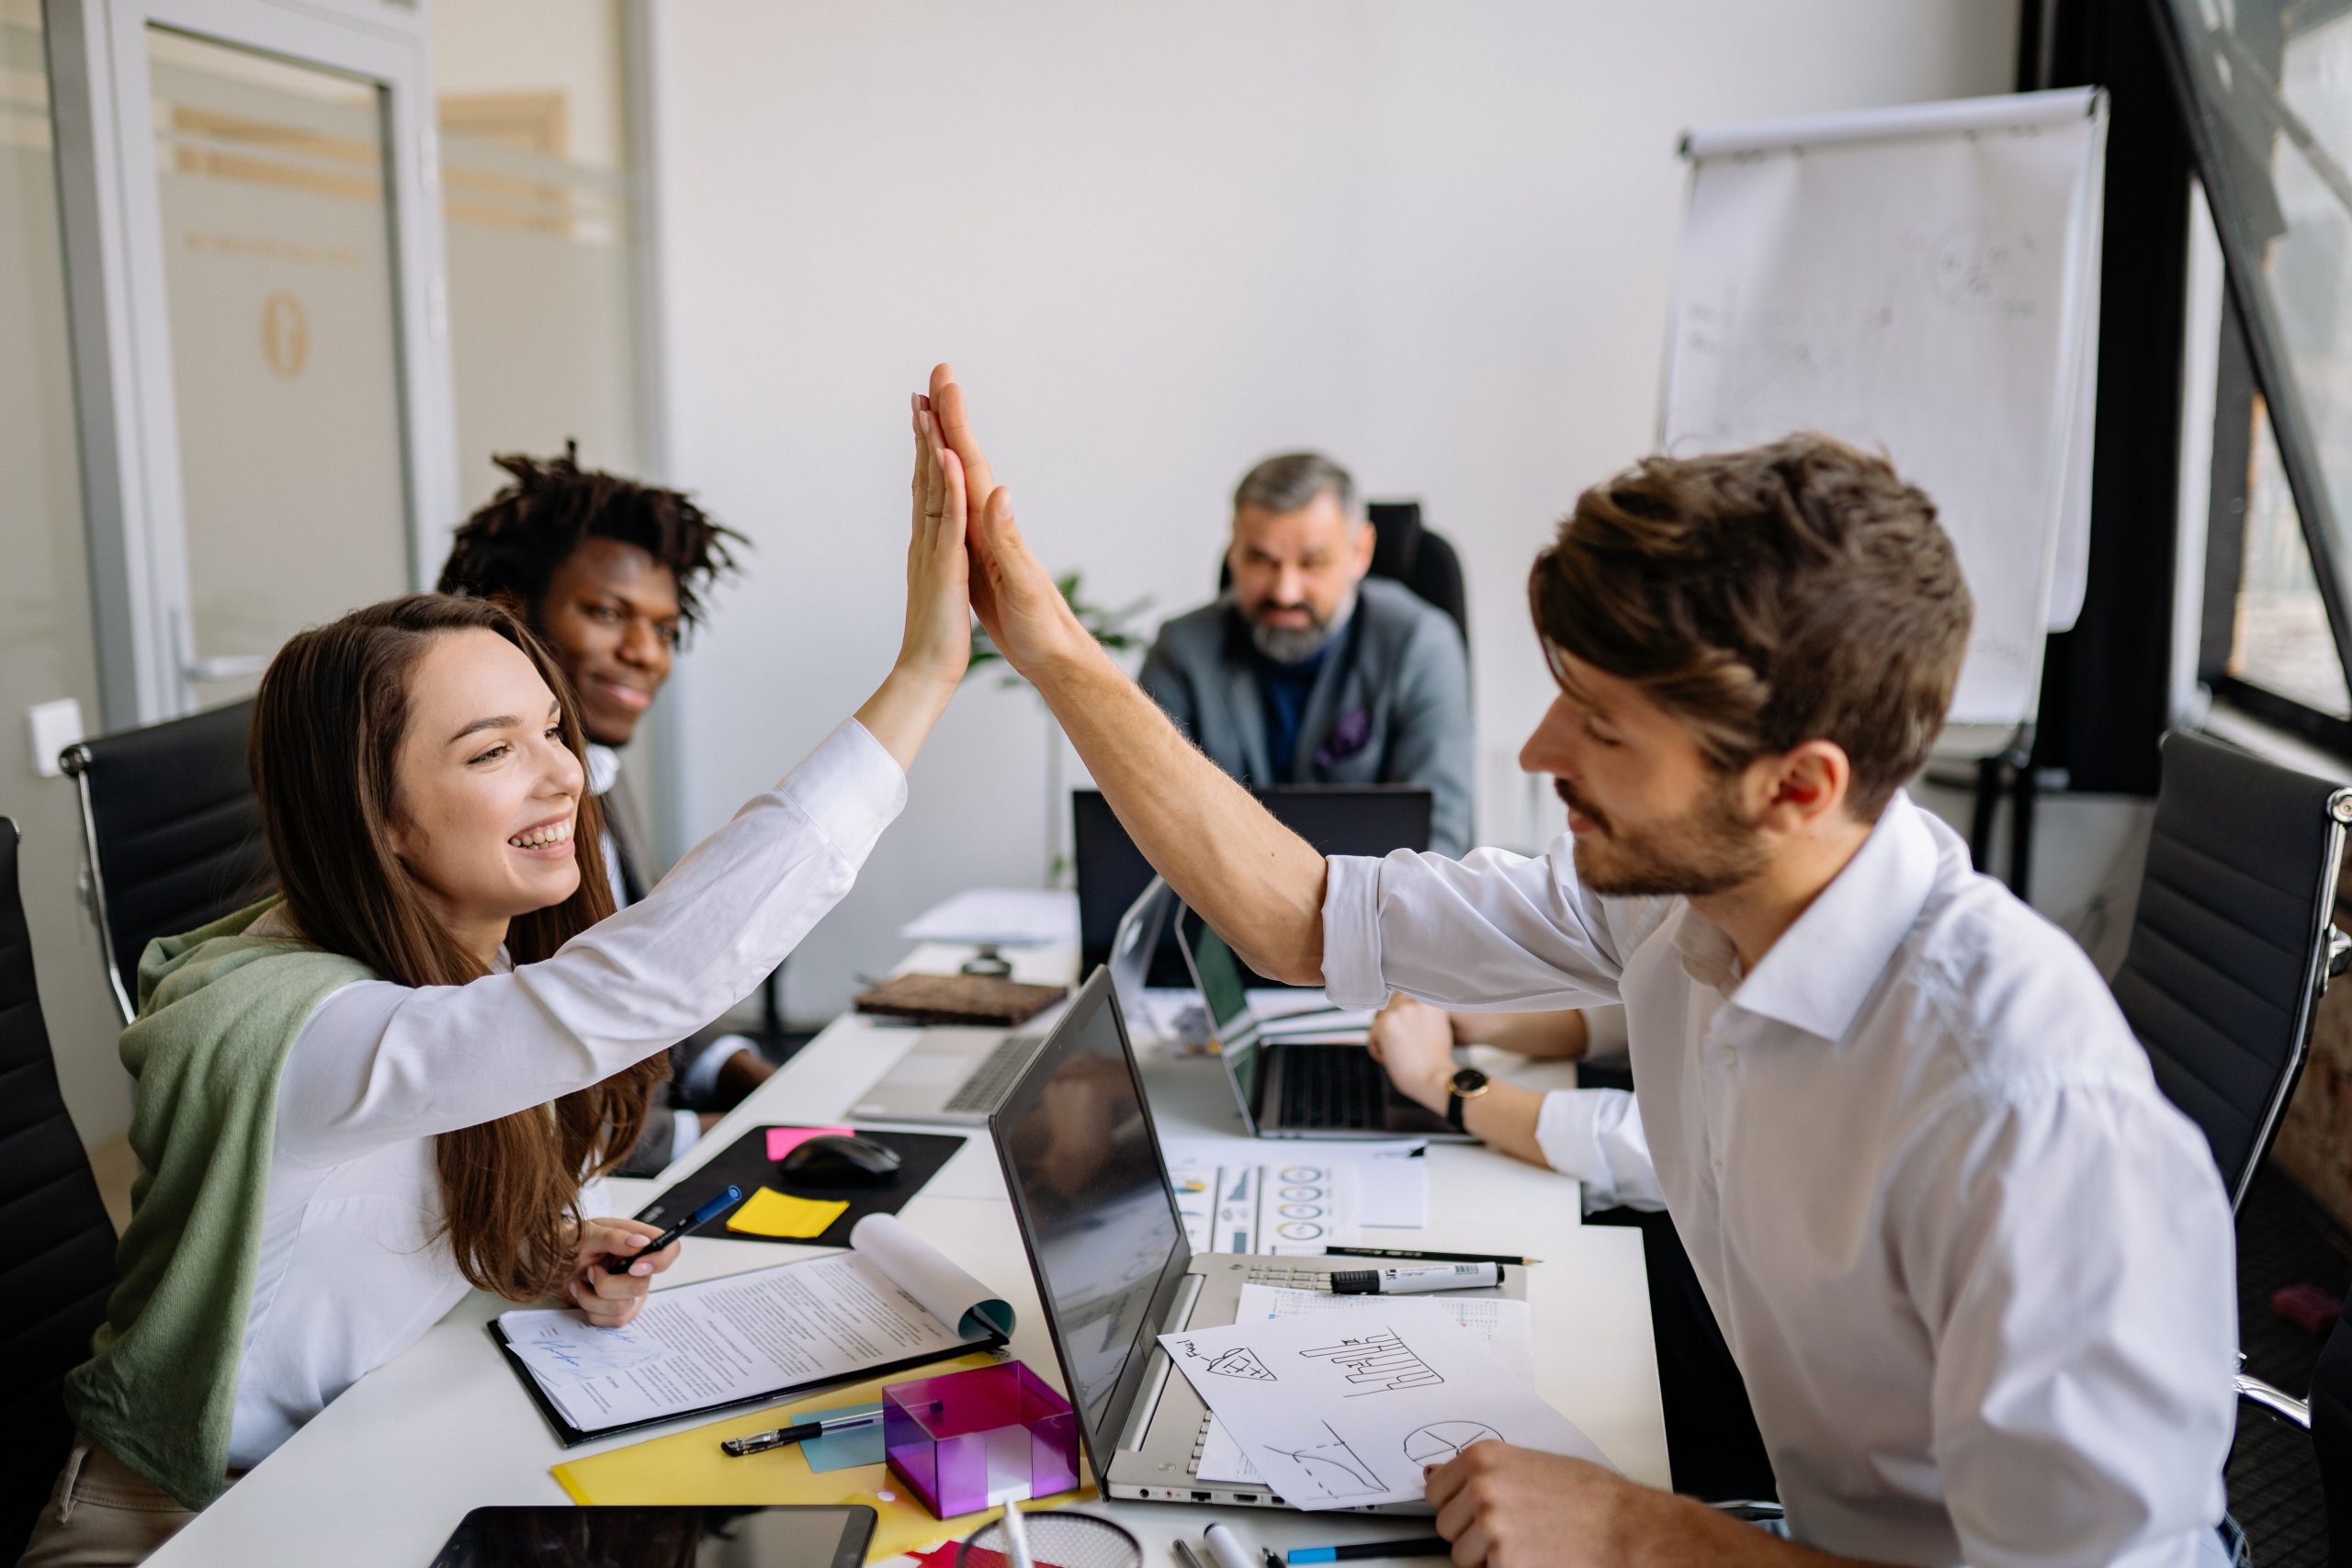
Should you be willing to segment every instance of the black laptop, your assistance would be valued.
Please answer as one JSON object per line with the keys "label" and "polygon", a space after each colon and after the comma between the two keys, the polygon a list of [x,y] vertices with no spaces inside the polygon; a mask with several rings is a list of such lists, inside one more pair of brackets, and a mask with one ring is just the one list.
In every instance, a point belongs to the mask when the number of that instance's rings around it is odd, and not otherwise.
{"label": "black laptop", "polygon": [[[1408,785],[1296,785],[1255,792],[1271,813],[1324,855],[1381,856],[1399,848],[1419,851],[1428,848],[1432,804],[1430,789]],[[1153,877],[1153,871],[1098,790],[1073,791],[1073,842],[1080,909],[1082,974],[1108,962],[1119,921]],[[1155,987],[1182,987],[1190,984],[1171,926],[1168,928],[1148,972],[1147,984]]]}
{"label": "black laptop", "polygon": [[1442,1117],[1400,1093],[1361,1043],[1313,1042],[1267,1033],[1249,1003],[1244,966],[1216,931],[1187,908],[1179,915],[1183,956],[1205,1008],[1217,1053],[1236,1096],[1245,1124],[1252,1136],[1311,1139],[1414,1137],[1469,1142]]}

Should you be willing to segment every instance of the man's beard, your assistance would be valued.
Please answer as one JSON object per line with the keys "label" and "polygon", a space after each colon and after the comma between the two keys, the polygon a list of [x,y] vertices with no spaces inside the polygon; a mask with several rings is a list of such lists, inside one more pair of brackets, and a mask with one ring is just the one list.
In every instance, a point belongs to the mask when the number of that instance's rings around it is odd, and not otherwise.
{"label": "man's beard", "polygon": [[1309,623],[1302,626],[1270,626],[1258,619],[1261,613],[1271,606],[1260,606],[1245,610],[1243,615],[1253,647],[1264,658],[1277,664],[1296,664],[1313,657],[1327,648],[1339,623],[1343,622],[1353,604],[1351,597],[1331,617],[1321,616],[1309,605],[1295,606],[1306,612]]}
{"label": "man's beard", "polygon": [[1580,881],[1592,892],[1613,897],[1703,897],[1727,891],[1748,881],[1763,868],[1769,857],[1755,823],[1740,818],[1735,800],[1736,777],[1727,774],[1679,818],[1637,832],[1615,828],[1563,780],[1555,780],[1555,791],[1570,808],[1594,824],[1590,832],[1577,836],[1573,857]]}

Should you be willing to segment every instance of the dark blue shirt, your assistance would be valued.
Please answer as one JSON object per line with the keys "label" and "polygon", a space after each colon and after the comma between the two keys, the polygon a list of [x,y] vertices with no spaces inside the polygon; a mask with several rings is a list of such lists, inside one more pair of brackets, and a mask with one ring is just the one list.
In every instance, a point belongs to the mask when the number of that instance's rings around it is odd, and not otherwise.
{"label": "dark blue shirt", "polygon": [[1265,713],[1270,761],[1275,776],[1261,783],[1266,786],[1288,783],[1293,778],[1295,755],[1306,707],[1323,662],[1331,649],[1327,646],[1304,660],[1285,665],[1257,655],[1258,677]]}

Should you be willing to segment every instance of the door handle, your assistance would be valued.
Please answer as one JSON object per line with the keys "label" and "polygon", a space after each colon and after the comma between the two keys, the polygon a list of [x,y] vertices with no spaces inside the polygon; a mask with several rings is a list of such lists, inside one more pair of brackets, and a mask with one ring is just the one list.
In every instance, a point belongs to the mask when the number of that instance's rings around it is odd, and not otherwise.
{"label": "door handle", "polygon": [[185,679],[193,682],[226,682],[265,674],[270,660],[267,655],[228,655],[209,658],[195,658],[184,662],[182,673]]}

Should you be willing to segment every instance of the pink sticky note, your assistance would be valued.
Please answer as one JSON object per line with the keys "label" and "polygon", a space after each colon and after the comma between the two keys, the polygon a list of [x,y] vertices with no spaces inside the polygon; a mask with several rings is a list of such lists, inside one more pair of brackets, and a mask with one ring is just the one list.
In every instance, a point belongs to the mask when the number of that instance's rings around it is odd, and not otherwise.
{"label": "pink sticky note", "polygon": [[771,1127],[766,1130],[766,1156],[772,1161],[780,1160],[799,1145],[816,1137],[831,1135],[852,1136],[853,1129],[846,1126],[824,1127]]}

